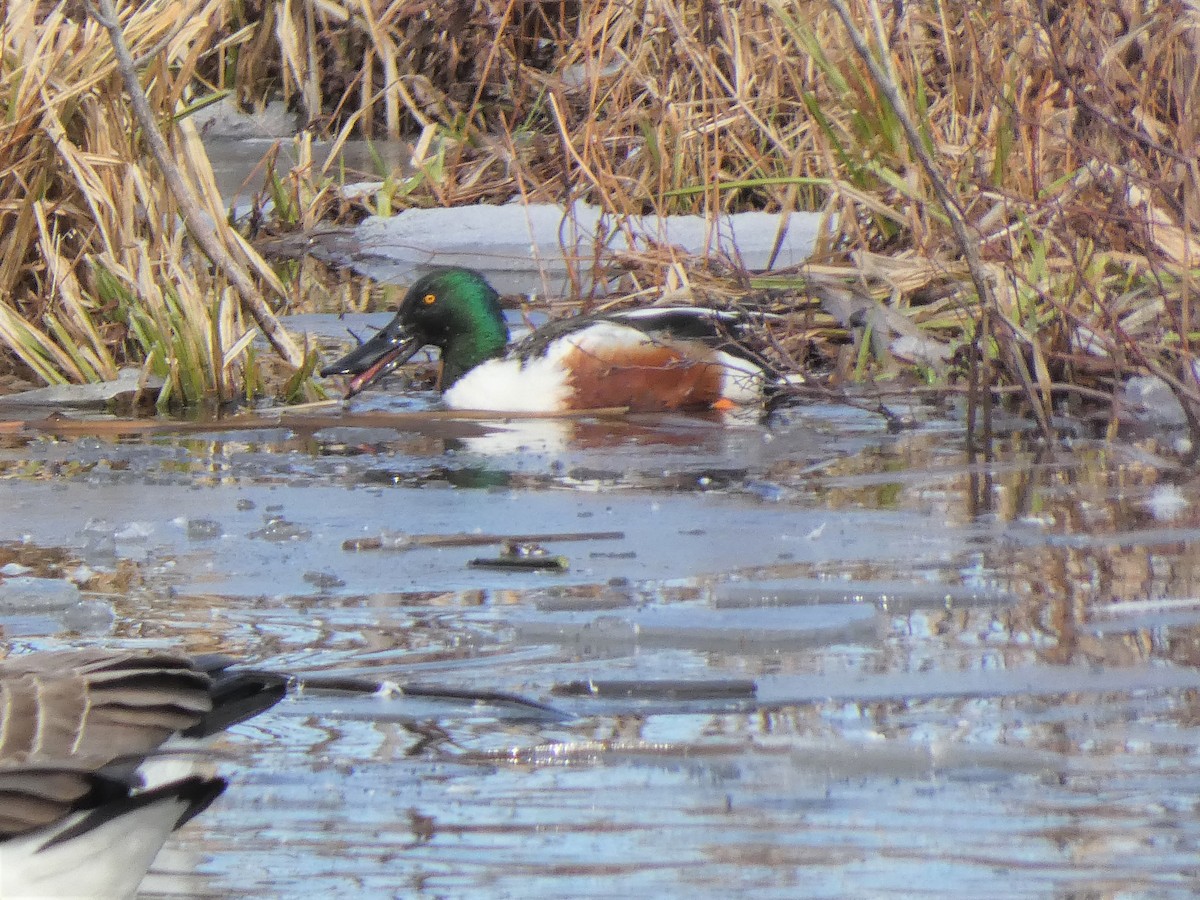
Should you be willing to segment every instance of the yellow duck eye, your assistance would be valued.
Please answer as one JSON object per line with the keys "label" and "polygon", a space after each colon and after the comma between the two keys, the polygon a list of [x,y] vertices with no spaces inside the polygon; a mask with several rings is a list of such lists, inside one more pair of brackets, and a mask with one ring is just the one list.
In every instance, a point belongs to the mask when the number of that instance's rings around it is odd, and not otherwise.
{"label": "yellow duck eye", "polygon": [[427,293],[422,299],[422,303],[427,306],[432,305],[436,302],[436,294],[432,293]]}

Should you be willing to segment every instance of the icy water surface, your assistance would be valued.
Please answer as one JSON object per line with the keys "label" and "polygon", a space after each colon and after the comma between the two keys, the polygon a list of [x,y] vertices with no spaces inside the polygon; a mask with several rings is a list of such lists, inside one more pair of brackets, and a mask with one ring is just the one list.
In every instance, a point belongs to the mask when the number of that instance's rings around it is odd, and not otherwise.
{"label": "icy water surface", "polygon": [[[804,407],[767,426],[675,418],[493,423],[409,419],[396,428],[354,418],[316,428],[112,438],[5,435],[0,446],[6,501],[0,517],[0,625],[17,650],[97,643],[223,651],[304,676],[383,680],[428,690],[375,696],[305,690],[229,735],[219,767],[233,782],[225,796],[172,842],[145,894],[233,897],[557,897],[1186,896],[1200,887],[1198,495],[1194,477],[1141,446],[1083,442],[1047,448],[1019,430],[1000,441],[994,463],[968,465],[959,428],[934,420],[911,432],[890,435],[879,418],[843,408]],[[495,542],[396,547],[397,536],[466,534],[573,536],[540,542],[566,571],[524,571],[471,565],[502,554]],[[344,542],[384,537],[385,549],[344,549]]]}

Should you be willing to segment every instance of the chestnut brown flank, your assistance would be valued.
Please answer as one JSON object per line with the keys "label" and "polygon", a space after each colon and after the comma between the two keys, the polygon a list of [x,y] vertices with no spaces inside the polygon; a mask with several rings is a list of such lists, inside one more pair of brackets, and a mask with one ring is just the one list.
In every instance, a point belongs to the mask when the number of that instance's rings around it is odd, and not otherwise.
{"label": "chestnut brown flank", "polygon": [[564,363],[572,374],[570,378],[573,394],[568,401],[568,409],[627,407],[632,411],[655,411],[709,408],[721,398],[722,366],[714,361],[711,349],[698,344],[679,342],[653,344],[610,351],[589,352],[576,348],[564,358]]}

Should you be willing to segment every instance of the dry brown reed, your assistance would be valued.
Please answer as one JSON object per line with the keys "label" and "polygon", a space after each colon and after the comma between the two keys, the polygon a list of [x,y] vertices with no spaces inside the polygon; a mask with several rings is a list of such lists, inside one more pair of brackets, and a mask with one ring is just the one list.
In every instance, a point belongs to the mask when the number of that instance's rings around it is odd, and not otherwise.
{"label": "dry brown reed", "polygon": [[[246,352],[254,331],[243,319],[238,298],[186,241],[178,208],[159,170],[144,157],[142,137],[121,87],[108,35],[93,20],[72,17],[70,7],[15,3],[2,6],[4,122],[0,123],[0,232],[4,245],[0,270],[0,338],[23,364],[48,383],[111,379],[122,362],[135,361],[166,380],[160,403],[230,400],[246,389]],[[224,222],[225,215],[204,150],[186,121],[175,121],[193,95],[193,70],[211,47],[220,3],[196,1],[125,8],[122,27],[135,56],[142,57],[141,73],[154,113],[170,132],[175,165],[186,174],[226,244],[269,283],[275,278],[267,266]]]}

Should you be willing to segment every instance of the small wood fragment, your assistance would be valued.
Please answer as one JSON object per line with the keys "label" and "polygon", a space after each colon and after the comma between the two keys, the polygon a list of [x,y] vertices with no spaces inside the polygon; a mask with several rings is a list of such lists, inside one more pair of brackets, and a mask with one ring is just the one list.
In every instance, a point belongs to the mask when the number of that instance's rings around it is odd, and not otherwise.
{"label": "small wood fragment", "polygon": [[553,571],[564,572],[569,569],[569,561],[565,556],[557,555],[533,555],[529,556],[503,556],[491,558],[480,558],[472,559],[468,565],[473,568],[490,568],[506,570],[533,571]]}

